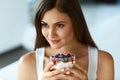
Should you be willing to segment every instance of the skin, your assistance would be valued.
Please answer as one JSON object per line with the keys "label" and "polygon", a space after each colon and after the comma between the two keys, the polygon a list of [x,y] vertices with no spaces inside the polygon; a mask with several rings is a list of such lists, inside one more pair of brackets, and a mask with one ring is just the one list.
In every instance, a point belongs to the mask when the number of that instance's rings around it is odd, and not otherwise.
{"label": "skin", "polygon": [[[56,8],[53,8],[45,13],[45,15],[43,16],[41,24],[42,24],[42,30],[41,28],[42,33],[48,42],[49,42],[50,46],[45,48],[45,52],[44,67],[43,73],[42,80],[62,80],[60,79],[69,80],[88,80],[87,74],[88,70],[88,48],[87,46],[83,44],[78,42],[75,37],[74,34],[73,28],[74,26],[70,18],[67,14],[59,12]],[[21,57],[19,65],[18,74],[18,80],[37,80],[36,65],[35,55],[35,51],[33,51]],[[112,56],[107,52],[98,50],[98,67],[97,76],[97,80],[114,80],[114,64]],[[53,63],[49,61],[49,57],[58,52],[65,54],[70,53],[74,53],[76,57],[76,59],[74,62],[74,67],[72,68],[67,68],[59,69],[51,71],[51,69],[54,65]]]}

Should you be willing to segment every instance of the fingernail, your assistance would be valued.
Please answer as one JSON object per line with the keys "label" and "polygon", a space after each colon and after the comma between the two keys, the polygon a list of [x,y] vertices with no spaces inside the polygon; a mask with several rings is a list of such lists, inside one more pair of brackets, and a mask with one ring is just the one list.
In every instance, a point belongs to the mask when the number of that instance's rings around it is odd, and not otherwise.
{"label": "fingernail", "polygon": [[77,62],[73,61],[73,65],[74,64]]}
{"label": "fingernail", "polygon": [[52,68],[51,67],[50,71],[54,71],[56,69]]}
{"label": "fingernail", "polygon": [[64,71],[64,69],[61,69],[61,71]]}
{"label": "fingernail", "polygon": [[54,62],[50,62],[51,66],[53,63]]}
{"label": "fingernail", "polygon": [[67,70],[66,74],[70,74],[69,70],[68,72]]}

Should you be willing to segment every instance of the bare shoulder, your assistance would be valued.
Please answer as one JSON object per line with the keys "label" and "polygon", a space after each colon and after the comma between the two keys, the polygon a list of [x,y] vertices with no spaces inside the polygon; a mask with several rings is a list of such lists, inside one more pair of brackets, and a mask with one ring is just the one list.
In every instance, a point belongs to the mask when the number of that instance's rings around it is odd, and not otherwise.
{"label": "bare shoulder", "polygon": [[98,56],[98,79],[101,80],[114,80],[114,60],[111,54],[105,51],[103,51],[99,50],[98,53],[99,53]]}
{"label": "bare shoulder", "polygon": [[36,62],[35,57],[35,51],[33,51],[28,53],[27,53],[20,58],[19,63],[20,66],[30,68],[30,67],[34,67],[35,65],[35,60]]}
{"label": "bare shoulder", "polygon": [[19,62],[18,69],[18,80],[36,80],[36,62],[35,55],[35,51],[34,51],[27,53],[21,57]]}
{"label": "bare shoulder", "polygon": [[35,51],[30,51],[32,52],[27,53],[20,58],[20,63],[31,63],[31,61],[35,60]]}
{"label": "bare shoulder", "polygon": [[98,53],[99,57],[98,56],[99,60],[99,63],[103,64],[107,64],[105,65],[109,64],[113,64],[114,60],[113,62],[113,56],[108,52],[99,50],[98,52],[99,54]]}

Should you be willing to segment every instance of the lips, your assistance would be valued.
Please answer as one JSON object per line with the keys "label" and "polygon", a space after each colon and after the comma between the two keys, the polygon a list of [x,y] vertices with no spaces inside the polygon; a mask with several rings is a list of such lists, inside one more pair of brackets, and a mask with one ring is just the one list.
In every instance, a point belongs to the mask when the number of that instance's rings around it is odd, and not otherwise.
{"label": "lips", "polygon": [[60,40],[51,40],[49,41],[53,44],[57,44]]}

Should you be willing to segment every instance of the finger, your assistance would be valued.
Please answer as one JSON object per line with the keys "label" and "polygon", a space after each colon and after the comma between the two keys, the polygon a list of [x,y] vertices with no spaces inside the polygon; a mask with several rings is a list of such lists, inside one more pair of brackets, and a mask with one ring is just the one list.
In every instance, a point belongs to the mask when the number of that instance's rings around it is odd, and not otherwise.
{"label": "finger", "polygon": [[50,78],[50,80],[69,80],[64,78],[66,78],[66,75],[62,74],[58,74],[60,75],[57,75],[53,77]]}
{"label": "finger", "polygon": [[[70,78],[71,80],[86,80],[87,78],[87,74],[85,73],[81,70],[79,70],[75,68],[65,68],[65,72],[66,70],[65,74],[70,76],[70,77],[67,77]],[[71,77],[73,78],[75,79],[72,79],[71,78]],[[68,79],[68,80],[69,80],[69,79]]]}
{"label": "finger", "polygon": [[62,80],[80,80],[80,79],[76,77],[72,74],[70,73],[71,74],[63,75],[62,76]]}
{"label": "finger", "polygon": [[83,79],[83,77],[85,74],[81,71],[74,68],[75,69],[71,69],[70,74],[71,74],[79,78],[79,79]]}
{"label": "finger", "polygon": [[63,69],[57,69],[48,73],[48,77],[52,77],[58,75],[58,74],[62,74],[66,71]]}
{"label": "finger", "polygon": [[52,62],[48,64],[44,69],[45,72],[50,71],[50,69],[54,66],[53,62]]}
{"label": "finger", "polygon": [[55,80],[81,80],[79,78],[75,77],[72,75],[58,74],[60,75],[56,75],[55,78],[54,76],[52,80],[54,79]]}
{"label": "finger", "polygon": [[87,72],[84,68],[77,64],[76,63],[75,61],[74,63],[74,67],[79,70],[80,70],[84,73],[86,74]]}
{"label": "finger", "polygon": [[78,78],[82,80],[88,79],[87,78],[87,74],[80,70],[78,70],[74,68],[72,69],[71,70],[71,74],[72,74]]}
{"label": "finger", "polygon": [[70,74],[70,69],[72,68],[68,67],[66,68],[65,69],[65,73],[63,74]]}

